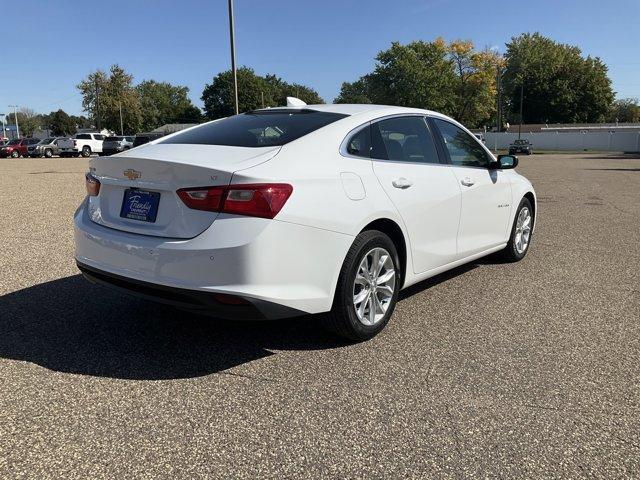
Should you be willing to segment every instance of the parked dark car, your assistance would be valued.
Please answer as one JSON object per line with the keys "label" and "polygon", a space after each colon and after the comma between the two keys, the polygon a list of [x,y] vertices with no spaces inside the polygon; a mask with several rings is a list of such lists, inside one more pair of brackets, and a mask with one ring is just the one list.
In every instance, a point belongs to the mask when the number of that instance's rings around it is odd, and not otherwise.
{"label": "parked dark car", "polygon": [[144,133],[136,134],[133,146],[134,147],[148,143],[152,141],[160,138],[165,135],[161,133],[150,132]]}
{"label": "parked dark car", "polygon": [[34,145],[29,145],[27,150],[30,157],[43,157],[50,158],[55,155],[59,155],[60,151],[58,145],[58,140],[65,137],[50,137],[42,140],[38,143]]}
{"label": "parked dark car", "polygon": [[21,156],[26,157],[28,154],[28,146],[37,144],[39,142],[39,138],[23,138],[11,140],[8,144],[0,148],[0,158],[4,158],[8,157],[17,158]]}
{"label": "parked dark car", "polygon": [[526,139],[516,139],[509,147],[509,154],[512,155],[519,153],[523,153],[527,155],[532,154],[532,145],[530,141]]}
{"label": "parked dark car", "polygon": [[100,156],[107,156],[127,150],[134,146],[134,136],[110,136],[105,138]]}

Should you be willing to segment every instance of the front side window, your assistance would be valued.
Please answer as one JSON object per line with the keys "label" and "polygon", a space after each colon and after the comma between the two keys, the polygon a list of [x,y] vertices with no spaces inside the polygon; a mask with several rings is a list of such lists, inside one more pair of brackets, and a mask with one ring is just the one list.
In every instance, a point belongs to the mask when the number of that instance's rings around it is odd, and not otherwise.
{"label": "front side window", "polygon": [[375,158],[418,163],[427,163],[438,164],[439,160],[434,141],[423,117],[419,116],[407,116],[405,117],[396,117],[379,121],[372,125],[372,157]]}
{"label": "front side window", "polygon": [[370,127],[366,126],[358,132],[353,135],[349,140],[347,146],[347,152],[351,155],[361,157],[370,158],[371,140]]}
{"label": "front side window", "polygon": [[347,116],[343,114],[306,109],[273,109],[249,112],[215,121],[180,133],[161,142],[172,144],[191,144],[224,145],[242,147],[258,147],[281,146]]}
{"label": "front side window", "polygon": [[485,168],[490,164],[491,160],[489,156],[476,139],[463,130],[451,123],[434,117],[434,122],[440,131],[452,164],[456,166],[477,167],[481,167]]}

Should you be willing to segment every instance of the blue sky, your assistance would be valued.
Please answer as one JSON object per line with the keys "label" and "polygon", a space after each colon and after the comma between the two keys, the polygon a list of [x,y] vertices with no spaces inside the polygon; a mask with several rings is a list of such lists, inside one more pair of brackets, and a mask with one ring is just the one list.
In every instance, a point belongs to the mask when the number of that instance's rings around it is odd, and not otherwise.
{"label": "blue sky", "polygon": [[[471,39],[478,48],[495,47],[504,52],[504,44],[513,36],[528,31],[538,31],[559,41],[577,45],[587,54],[599,56],[607,63],[617,97],[640,97],[640,56],[637,49],[640,24],[640,0],[542,0],[538,1],[390,0],[235,0],[238,65],[252,66],[258,74],[275,73],[288,81],[312,85],[327,102],[337,96],[342,81],[351,81],[373,69],[375,55],[394,41],[431,40],[441,35],[446,39]],[[6,23],[0,53],[0,112],[9,110],[7,105],[16,103],[45,113],[60,108],[75,114],[81,113],[81,99],[74,86],[91,71],[118,63],[134,75],[136,82],[146,79],[160,80],[188,86],[197,106],[204,85],[217,73],[229,68],[227,0],[54,0],[14,0],[3,4],[0,15],[23,20]]]}

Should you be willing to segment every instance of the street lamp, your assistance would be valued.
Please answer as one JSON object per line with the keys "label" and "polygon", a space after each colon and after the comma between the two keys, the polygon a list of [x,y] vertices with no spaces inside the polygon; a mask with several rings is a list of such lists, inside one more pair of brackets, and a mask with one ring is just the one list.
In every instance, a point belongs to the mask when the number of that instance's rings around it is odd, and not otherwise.
{"label": "street lamp", "polygon": [[235,41],[234,36],[235,38],[233,0],[228,0],[229,19],[230,31],[231,62],[234,85],[235,113],[235,114],[239,114],[238,95],[237,72],[236,65]]}
{"label": "street lamp", "polygon": [[14,115],[16,126],[16,138],[20,138],[19,129],[18,119],[17,115],[17,111],[18,105],[9,105],[10,108],[14,108]]}
{"label": "street lamp", "polygon": [[2,113],[0,116],[2,120],[2,139],[6,138],[5,122],[6,114]]}

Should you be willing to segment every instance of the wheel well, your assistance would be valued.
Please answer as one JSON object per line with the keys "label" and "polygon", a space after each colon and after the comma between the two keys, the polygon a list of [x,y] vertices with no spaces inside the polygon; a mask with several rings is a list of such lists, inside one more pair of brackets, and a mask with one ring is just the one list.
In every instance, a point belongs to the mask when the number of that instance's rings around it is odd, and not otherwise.
{"label": "wheel well", "polygon": [[405,239],[402,231],[398,224],[394,221],[386,218],[381,218],[370,223],[363,228],[361,232],[372,230],[377,230],[382,232],[389,236],[396,248],[400,258],[402,278],[402,285],[404,283],[407,267],[407,248]]}
{"label": "wheel well", "polygon": [[532,214],[533,222],[535,222],[536,205],[535,198],[532,192],[527,192],[524,196],[524,198],[526,198],[530,201],[532,208]]}

